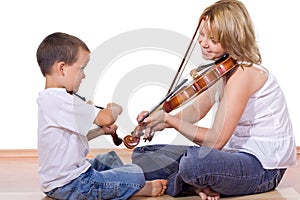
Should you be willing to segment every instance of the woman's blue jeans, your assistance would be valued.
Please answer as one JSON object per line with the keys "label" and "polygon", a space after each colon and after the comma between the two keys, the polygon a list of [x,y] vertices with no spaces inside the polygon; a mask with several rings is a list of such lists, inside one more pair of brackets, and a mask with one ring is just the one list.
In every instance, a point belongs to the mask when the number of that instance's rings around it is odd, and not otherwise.
{"label": "woman's blue jeans", "polygon": [[224,196],[233,196],[259,193],[269,191],[275,189],[278,185],[286,169],[276,169],[268,170],[264,169],[258,159],[252,155],[245,153],[230,153],[202,146],[189,146],[167,145],[152,145],[148,146],[135,148],[132,156],[132,162],[140,166],[144,172],[146,180],[161,179],[169,179],[167,194],[174,196],[182,194],[189,187],[204,188],[208,187]]}
{"label": "woman's blue jeans", "polygon": [[127,199],[143,187],[145,183],[145,179],[142,170],[139,166],[133,164],[129,164],[125,165],[123,163],[114,151],[112,151],[106,154],[97,155],[94,159],[90,160],[91,166],[86,172],[82,174],[77,178],[72,181],[68,184],[61,187],[56,188],[46,193],[46,195],[56,199],[65,200],[63,199],[74,200],[89,200],[112,199],[118,199],[122,200]]}

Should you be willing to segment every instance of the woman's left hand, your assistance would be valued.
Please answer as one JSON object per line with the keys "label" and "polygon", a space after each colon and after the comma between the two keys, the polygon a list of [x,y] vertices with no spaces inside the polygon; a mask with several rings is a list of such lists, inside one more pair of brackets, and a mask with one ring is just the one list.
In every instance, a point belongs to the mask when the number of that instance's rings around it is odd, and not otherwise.
{"label": "woman's left hand", "polygon": [[165,121],[167,113],[165,111],[161,110],[159,111],[158,111],[152,115],[148,117],[142,122],[140,123],[143,123],[144,130],[143,131],[144,135],[144,139],[146,139],[151,138],[156,131],[162,131],[165,127],[166,129],[166,125]]}

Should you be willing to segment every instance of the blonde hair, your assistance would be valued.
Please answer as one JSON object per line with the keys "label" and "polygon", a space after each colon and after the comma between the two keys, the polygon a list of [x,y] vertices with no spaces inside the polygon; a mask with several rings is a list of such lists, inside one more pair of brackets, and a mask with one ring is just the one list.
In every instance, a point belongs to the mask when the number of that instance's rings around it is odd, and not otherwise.
{"label": "blonde hair", "polygon": [[235,59],[240,62],[249,63],[249,65],[256,64],[261,64],[261,57],[257,43],[254,28],[249,14],[244,4],[237,0],[221,0],[206,8],[203,12],[200,19],[205,20],[208,24],[211,33],[215,41],[220,43],[225,50]]}

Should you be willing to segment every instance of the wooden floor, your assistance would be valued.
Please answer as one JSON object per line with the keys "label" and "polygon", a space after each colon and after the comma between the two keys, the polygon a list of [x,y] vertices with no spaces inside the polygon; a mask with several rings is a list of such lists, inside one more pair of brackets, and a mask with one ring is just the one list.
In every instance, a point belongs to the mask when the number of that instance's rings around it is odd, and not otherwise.
{"label": "wooden floor", "polygon": [[[50,200],[41,192],[39,187],[38,166],[36,151],[26,150],[21,152],[15,151],[6,151],[0,150],[0,200]],[[285,174],[282,181],[277,189],[274,191],[262,194],[238,197],[222,198],[226,200],[260,200],[300,200],[300,165],[299,167],[300,160],[300,156],[298,156],[298,165],[294,167],[289,168]],[[155,198],[132,198],[132,200],[151,199],[159,199],[163,200],[170,199],[179,199],[183,200],[202,199],[196,196],[190,197],[173,198],[165,194],[163,197]],[[117,154],[121,157],[125,164],[130,162],[130,156],[131,152],[128,150],[116,149]],[[93,149],[91,157],[106,150],[97,151]]]}

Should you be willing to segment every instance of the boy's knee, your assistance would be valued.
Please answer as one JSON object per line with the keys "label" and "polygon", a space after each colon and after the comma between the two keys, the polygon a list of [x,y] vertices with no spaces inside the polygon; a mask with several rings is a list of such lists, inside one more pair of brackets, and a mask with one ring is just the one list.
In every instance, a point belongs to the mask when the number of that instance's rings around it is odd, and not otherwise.
{"label": "boy's knee", "polygon": [[132,179],[133,183],[144,186],[145,182],[145,178],[144,173],[142,169],[142,168],[135,164],[127,164],[123,166],[124,170],[126,167],[129,173],[130,172],[132,175],[133,176],[129,178]]}

